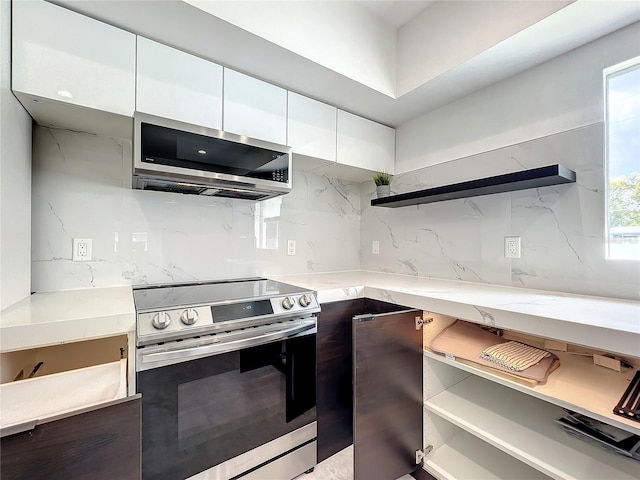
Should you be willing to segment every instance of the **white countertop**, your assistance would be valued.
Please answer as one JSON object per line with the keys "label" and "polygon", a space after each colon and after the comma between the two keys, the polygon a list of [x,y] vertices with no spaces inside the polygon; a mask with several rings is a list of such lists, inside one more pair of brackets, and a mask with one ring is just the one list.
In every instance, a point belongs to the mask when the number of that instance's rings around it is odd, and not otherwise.
{"label": "white countertop", "polygon": [[317,291],[320,303],[365,297],[384,301],[476,322],[605,350],[611,352],[640,357],[640,302],[636,301],[607,298],[458,281],[363,271],[340,272],[292,275],[272,277],[277,280]]}
{"label": "white countertop", "polygon": [[135,331],[135,311],[131,287],[130,286],[88,289],[39,293],[34,294],[0,312],[0,352],[19,350],[125,334]]}
{"label": "white countertop", "polygon": [[[463,319],[596,348],[611,352],[640,357],[640,302],[502,286],[364,271],[346,271],[325,273],[271,276],[276,280],[317,291],[320,303],[366,297]],[[0,312],[0,351],[5,352],[135,332],[135,310],[131,287],[118,287],[37,293]]]}

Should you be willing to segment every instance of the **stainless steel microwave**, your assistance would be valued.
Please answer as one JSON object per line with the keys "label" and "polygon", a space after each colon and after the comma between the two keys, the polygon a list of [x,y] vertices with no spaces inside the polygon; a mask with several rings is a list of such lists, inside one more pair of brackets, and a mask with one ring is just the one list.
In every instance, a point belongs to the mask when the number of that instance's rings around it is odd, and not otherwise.
{"label": "stainless steel microwave", "polygon": [[291,148],[289,147],[226,132],[137,112],[134,116],[134,137],[133,188],[139,189],[244,199],[259,201],[288,193],[292,187],[292,173]]}

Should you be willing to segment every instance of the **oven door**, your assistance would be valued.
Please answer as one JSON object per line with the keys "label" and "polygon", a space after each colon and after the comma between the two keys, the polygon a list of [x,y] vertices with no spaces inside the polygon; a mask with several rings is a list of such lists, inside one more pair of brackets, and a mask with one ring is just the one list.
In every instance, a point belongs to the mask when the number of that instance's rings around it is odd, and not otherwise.
{"label": "oven door", "polygon": [[[292,337],[253,346],[245,346],[252,341],[235,342],[243,347],[237,350],[179,362],[138,372],[137,387],[142,396],[142,470],[144,480],[171,479],[184,479],[224,463],[221,472],[211,472],[211,478],[230,478],[258,465],[247,452],[283,436],[300,437],[293,432],[316,421],[316,339],[315,328]],[[239,460],[230,460],[243,454]]]}

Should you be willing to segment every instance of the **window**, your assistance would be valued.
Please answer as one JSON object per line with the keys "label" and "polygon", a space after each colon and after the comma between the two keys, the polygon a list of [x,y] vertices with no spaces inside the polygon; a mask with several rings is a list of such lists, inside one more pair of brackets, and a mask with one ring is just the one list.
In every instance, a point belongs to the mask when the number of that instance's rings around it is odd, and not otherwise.
{"label": "window", "polygon": [[613,259],[640,259],[640,57],[605,70],[606,134],[606,155],[607,239],[607,257]]}

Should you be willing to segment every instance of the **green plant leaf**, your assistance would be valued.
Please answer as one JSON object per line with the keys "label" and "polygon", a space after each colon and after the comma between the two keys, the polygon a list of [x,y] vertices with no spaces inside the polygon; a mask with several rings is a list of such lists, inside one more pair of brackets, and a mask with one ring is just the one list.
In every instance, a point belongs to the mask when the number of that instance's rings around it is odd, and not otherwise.
{"label": "green plant leaf", "polygon": [[383,171],[378,171],[374,173],[373,177],[374,183],[375,181],[376,186],[385,185],[390,185],[391,178],[391,174],[387,172]]}

